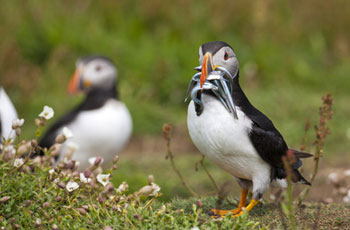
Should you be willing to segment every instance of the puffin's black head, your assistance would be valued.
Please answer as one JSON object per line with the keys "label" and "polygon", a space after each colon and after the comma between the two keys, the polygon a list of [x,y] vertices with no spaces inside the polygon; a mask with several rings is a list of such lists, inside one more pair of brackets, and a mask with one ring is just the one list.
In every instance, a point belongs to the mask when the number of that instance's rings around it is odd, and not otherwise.
{"label": "puffin's black head", "polygon": [[201,69],[202,74],[200,79],[201,87],[204,83],[209,73],[213,71],[216,67],[220,66],[226,69],[230,72],[233,77],[238,73],[239,66],[237,58],[235,53],[229,44],[221,41],[215,41],[209,42],[204,44],[200,46],[199,51],[199,61],[202,68]]}
{"label": "puffin's black head", "polygon": [[94,55],[95,56],[90,56],[84,57],[78,60],[76,64],[76,70],[70,81],[68,88],[68,92],[72,94],[81,91],[88,92],[93,89],[109,90],[115,86],[117,76],[117,72],[116,68],[111,60],[107,57]]}

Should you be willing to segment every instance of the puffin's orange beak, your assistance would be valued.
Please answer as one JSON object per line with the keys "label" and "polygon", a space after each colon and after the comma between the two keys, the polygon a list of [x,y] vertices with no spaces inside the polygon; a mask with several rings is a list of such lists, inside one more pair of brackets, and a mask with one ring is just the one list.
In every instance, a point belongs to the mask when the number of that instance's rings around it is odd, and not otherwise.
{"label": "puffin's orange beak", "polygon": [[68,88],[67,90],[69,94],[76,94],[78,92],[79,78],[80,73],[78,69],[77,69],[71,78],[70,82],[69,83]]}
{"label": "puffin's orange beak", "polygon": [[204,60],[202,66],[200,81],[200,87],[202,88],[203,85],[207,78],[208,74],[214,70],[215,69],[212,58],[212,54],[208,52],[207,52],[204,57]]}

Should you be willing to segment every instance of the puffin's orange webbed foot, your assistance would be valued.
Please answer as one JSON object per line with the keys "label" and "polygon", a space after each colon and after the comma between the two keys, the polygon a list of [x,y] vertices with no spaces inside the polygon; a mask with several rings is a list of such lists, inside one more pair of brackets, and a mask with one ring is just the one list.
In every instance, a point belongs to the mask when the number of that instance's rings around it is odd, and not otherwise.
{"label": "puffin's orange webbed foot", "polygon": [[232,210],[228,210],[212,209],[210,211],[210,215],[214,217],[223,217],[230,213],[230,214],[235,215],[241,212],[242,210],[242,208],[238,207],[240,208],[237,208]]}
{"label": "puffin's orange webbed foot", "polygon": [[[249,212],[259,203],[259,200],[252,199],[249,204],[245,209],[248,213]],[[243,214],[244,212],[242,211],[232,216],[233,217],[237,217]]]}
{"label": "puffin's orange webbed foot", "polygon": [[211,209],[209,214],[214,217],[223,217],[228,214],[230,213],[230,214],[234,215],[238,214],[242,212],[242,208],[245,207],[247,194],[248,194],[248,190],[246,189],[242,189],[241,194],[241,198],[239,203],[238,208],[231,210],[225,210],[215,209]]}

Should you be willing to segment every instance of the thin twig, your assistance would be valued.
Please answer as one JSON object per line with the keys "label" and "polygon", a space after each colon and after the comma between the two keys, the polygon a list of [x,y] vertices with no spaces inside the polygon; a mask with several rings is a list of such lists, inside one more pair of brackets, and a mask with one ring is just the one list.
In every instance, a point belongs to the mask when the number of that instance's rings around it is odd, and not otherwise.
{"label": "thin twig", "polygon": [[289,151],[288,151],[286,156],[282,157],[284,168],[287,175],[286,179],[287,181],[287,190],[285,194],[286,202],[287,203],[281,203],[282,207],[282,210],[288,218],[290,227],[292,230],[296,230],[296,225],[294,213],[293,208],[293,188],[292,183],[293,171],[291,166],[292,166],[294,159],[293,152]]}
{"label": "thin twig", "polygon": [[[319,110],[320,117],[319,124],[315,126],[315,132],[316,138],[313,144],[315,146],[316,150],[315,149],[314,159],[315,163],[313,172],[310,181],[312,184],[314,180],[318,171],[320,159],[322,156],[325,139],[329,133],[329,129],[327,126],[327,122],[332,119],[333,114],[332,107],[333,103],[333,99],[331,94],[327,94],[326,96],[322,97],[323,103]],[[299,205],[304,201],[308,194],[310,190],[310,187],[307,187],[301,194],[299,197]]]}
{"label": "thin twig", "polygon": [[203,154],[202,157],[200,161],[200,163],[207,175],[211,181],[217,192],[219,195],[220,189],[216,182],[206,167],[204,163],[205,156]]}
{"label": "thin twig", "polygon": [[168,123],[167,123],[163,125],[163,134],[167,144],[167,158],[169,158],[173,169],[180,179],[182,183],[185,187],[191,194],[192,196],[199,197],[199,195],[194,191],[193,191],[185,180],[181,173],[177,168],[175,164],[174,157],[172,153],[170,145],[171,143],[171,137],[172,129],[172,125]]}

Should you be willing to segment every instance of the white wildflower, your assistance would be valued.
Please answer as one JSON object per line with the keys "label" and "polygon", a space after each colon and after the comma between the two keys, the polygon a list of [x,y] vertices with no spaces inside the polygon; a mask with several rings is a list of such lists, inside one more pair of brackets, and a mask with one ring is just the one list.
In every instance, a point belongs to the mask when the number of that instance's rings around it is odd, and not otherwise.
{"label": "white wildflower", "polygon": [[18,168],[19,167],[23,165],[24,163],[23,159],[22,158],[19,158],[15,159],[15,160],[13,165]]}
{"label": "white wildflower", "polygon": [[350,169],[344,171],[344,175],[347,177],[350,177]]}
{"label": "white wildflower", "polygon": [[191,230],[200,230],[199,227],[195,226],[196,227],[192,227]]}
{"label": "white wildflower", "polygon": [[12,128],[15,129],[19,127],[22,127],[24,123],[25,120],[23,119],[17,119],[19,118],[15,119],[12,121]]}
{"label": "white wildflower", "polygon": [[150,195],[151,196],[156,196],[160,190],[161,189],[157,184],[153,183],[151,184],[153,191]]}
{"label": "white wildflower", "polygon": [[13,145],[12,144],[10,145],[5,146],[5,147],[4,151],[12,155],[16,154],[16,151]]}
{"label": "white wildflower", "polygon": [[139,194],[146,196],[156,196],[160,190],[160,188],[157,184],[153,183],[150,184],[152,185],[147,185],[143,187],[139,190]]}
{"label": "white wildflower", "polygon": [[85,177],[84,173],[80,173],[80,181],[84,183],[90,183],[91,181],[91,179],[86,177]]}
{"label": "white wildflower", "polygon": [[54,110],[50,107],[45,105],[42,112],[39,115],[39,117],[45,118],[47,120],[51,119],[54,115]]}
{"label": "white wildflower", "polygon": [[97,174],[97,178],[96,176],[98,182],[102,184],[104,186],[106,186],[109,182],[109,180],[110,174],[99,174],[98,176]]}
{"label": "white wildflower", "polygon": [[57,184],[58,183],[60,182],[60,179],[58,178],[56,178],[53,182]]}
{"label": "white wildflower", "polygon": [[48,171],[51,176],[54,172],[55,174],[55,169],[51,169]]}
{"label": "white wildflower", "polygon": [[270,199],[274,201],[275,199],[276,201],[276,196],[275,195],[271,193],[270,195]]}
{"label": "white wildflower", "polygon": [[96,161],[97,158],[101,158],[101,160],[98,165],[102,164],[104,160],[103,158],[99,157],[92,157],[88,159],[88,160],[90,164],[90,165],[94,165]]}
{"label": "white wildflower", "polygon": [[338,177],[337,173],[333,172],[329,174],[328,177],[328,181],[333,184],[339,183],[338,182]]}
{"label": "white wildflower", "polygon": [[70,181],[70,183],[69,181],[66,185],[66,188],[68,192],[71,192],[79,188],[79,187],[78,183]]}
{"label": "white wildflower", "polygon": [[350,198],[348,196],[344,196],[346,197],[343,197],[343,202],[346,203],[350,203]]}
{"label": "white wildflower", "polygon": [[63,163],[67,164],[71,162],[71,158],[67,157],[64,157],[63,159]]}
{"label": "white wildflower", "polygon": [[63,136],[67,139],[71,137],[73,137],[73,133],[72,132],[69,128],[65,127],[64,127],[62,131]]}
{"label": "white wildflower", "polygon": [[121,185],[117,188],[117,192],[119,193],[123,193],[127,191],[129,186],[128,185],[125,181],[123,182],[121,183],[123,184],[119,184]]}

